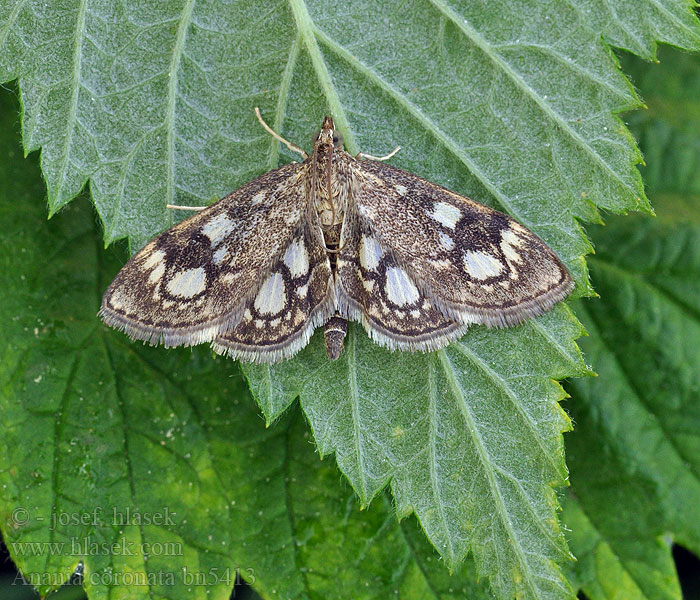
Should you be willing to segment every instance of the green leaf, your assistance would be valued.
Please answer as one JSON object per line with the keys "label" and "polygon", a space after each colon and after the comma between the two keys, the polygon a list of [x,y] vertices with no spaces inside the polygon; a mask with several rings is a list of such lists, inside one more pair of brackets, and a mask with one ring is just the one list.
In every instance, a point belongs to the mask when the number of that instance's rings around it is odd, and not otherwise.
{"label": "green leaf", "polygon": [[284,471],[287,503],[295,540],[295,555],[305,590],[311,597],[328,598],[386,598],[392,595],[402,598],[431,599],[462,597],[477,600],[492,599],[485,581],[478,582],[474,563],[470,559],[450,575],[412,518],[397,523],[389,494],[381,494],[370,508],[363,510],[358,506],[354,492],[338,476],[336,467],[328,461],[321,462],[308,442],[305,424],[298,410],[294,410],[280,436],[288,452]]}
{"label": "green leaf", "polygon": [[[565,544],[556,524],[554,495],[543,482],[562,485],[566,477],[560,432],[569,429],[569,421],[556,403],[562,396],[561,388],[550,380],[571,372],[583,373],[582,361],[571,339],[580,333],[576,321],[561,309],[510,332],[491,332],[481,329],[442,351],[418,356],[391,353],[372,344],[365,335],[351,329],[343,356],[332,363],[313,347],[304,350],[298,360],[277,366],[244,366],[254,394],[270,422],[298,395],[322,455],[335,451],[338,463],[365,504],[390,480],[400,516],[415,511],[427,535],[451,567],[456,564],[473,544],[481,575],[490,575],[498,595],[512,596],[512,573],[518,573],[526,594],[562,595],[554,564],[567,556]],[[530,344],[531,354],[505,350],[508,344],[524,343]],[[376,366],[392,360],[391,378]],[[540,579],[540,573],[549,573],[554,580]],[[528,551],[529,543],[537,543],[537,552]]]}
{"label": "green leaf", "polygon": [[[102,2],[17,0],[0,8],[0,77],[19,77],[24,107],[23,136],[26,152],[39,148],[53,214],[88,183],[108,241],[128,236],[132,249],[171,223],[165,204],[208,202],[279,162],[278,147],[254,122],[252,107],[259,104],[274,127],[292,140],[304,140],[317,126],[326,109],[334,114],[352,151],[382,152],[398,143],[405,147],[396,164],[508,212],[542,236],[568,264],[582,294],[589,290],[583,255],[590,249],[577,220],[598,220],[597,206],[616,211],[649,209],[635,164],[640,157],[623,124],[611,112],[640,105],[600,37],[626,45],[619,32],[631,33],[639,52],[651,54],[655,37],[694,49],[699,45],[698,25],[687,2],[641,2],[622,16],[608,17],[615,4],[526,3],[450,5],[438,0],[392,8],[375,1],[319,5],[295,0],[260,11],[260,3],[210,4],[171,0],[148,6]],[[391,478],[401,515],[416,509],[429,536],[452,565],[472,547],[481,572],[491,574],[493,587],[501,596],[560,597],[567,587],[556,564],[565,551],[556,522],[551,485],[563,481],[560,432],[567,425],[555,403],[562,393],[548,380],[584,372],[572,341],[581,330],[563,308],[534,323],[505,333],[474,329],[461,343],[433,356],[388,356],[353,333],[352,350],[337,367],[358,393],[345,396],[318,447],[334,451],[364,502]],[[404,466],[391,455],[374,473],[357,456],[364,440],[384,453],[402,444],[403,435],[374,440],[376,406],[400,425],[412,422],[396,406],[395,389],[404,389],[407,373],[417,380],[423,393],[398,398],[423,411],[412,416],[419,425],[401,456],[435,455],[433,475]],[[288,405],[290,393],[304,392],[295,372],[318,375],[319,343],[314,350],[268,375],[276,395],[255,392],[270,407]],[[462,460],[466,454],[477,467],[477,485],[487,492],[498,520],[471,522],[489,511],[472,505],[478,490],[466,488]],[[337,394],[335,380],[324,380],[313,399],[322,421]],[[371,399],[374,405],[348,417],[381,379],[383,395]],[[490,405],[506,408],[498,417],[504,428],[495,433],[484,425],[495,415]],[[434,497],[457,503],[454,508],[430,505]],[[509,572],[493,562],[502,554]],[[556,356],[549,364],[537,355]]]}
{"label": "green leaf", "polygon": [[[700,416],[700,406],[694,393],[700,357],[700,324],[697,311],[685,303],[697,292],[700,273],[700,224],[668,227],[658,223],[613,223],[595,237],[598,250],[595,261],[591,261],[593,281],[603,300],[575,307],[591,337],[581,345],[600,376],[594,380],[572,383],[572,394],[579,402],[570,409],[578,430],[566,440],[574,499],[565,504],[564,520],[583,540],[571,539],[573,551],[579,556],[584,590],[591,598],[608,598],[599,588],[616,586],[619,578],[614,569],[621,569],[638,589],[629,598],[681,598],[667,541],[673,537],[697,552],[700,547],[699,513],[700,499],[700,437],[694,424]],[[600,573],[592,565],[600,561],[600,553],[614,557]],[[579,526],[587,520],[589,535]],[[600,536],[599,548],[590,542]]]}
{"label": "green leaf", "polygon": [[[565,501],[562,517],[570,531],[568,542],[577,554],[577,562],[569,568],[569,580],[575,589],[582,589],[590,600],[622,598],[627,600],[668,599],[680,600],[682,596],[671,553],[669,540],[658,533],[654,504],[647,500],[653,496],[653,487],[619,474],[627,470],[622,462],[612,457],[609,452],[597,454],[592,444],[586,444],[583,451],[590,454],[586,476],[572,480],[572,486],[593,490],[582,503],[573,491]],[[610,465],[618,470],[606,469],[602,476],[591,474],[600,463]],[[586,437],[590,443],[595,436]],[[582,469],[578,463],[576,469]]]}
{"label": "green leaf", "polygon": [[612,219],[607,227],[592,230],[598,253],[591,260],[591,275],[601,299],[578,304],[576,310],[591,336],[581,342],[587,358],[594,365],[599,378],[572,382],[571,414],[577,430],[567,438],[567,457],[571,472],[572,490],[564,505],[563,519],[571,530],[570,544],[579,561],[574,570],[575,583],[592,599],[617,597],[647,599],[682,598],[669,547],[674,540],[700,555],[700,438],[696,424],[700,416],[696,377],[700,366],[700,182],[697,150],[700,146],[700,59],[669,51],[659,53],[664,68],[625,61],[650,108],[648,112],[630,118],[645,152],[650,193],[658,212],[658,219]]}
{"label": "green leaf", "polygon": [[291,140],[308,140],[326,110],[331,109],[351,149],[379,153],[399,144],[405,146],[396,163],[509,212],[548,240],[585,286],[583,255],[589,250],[575,219],[598,219],[593,203],[614,210],[648,207],[637,171],[630,167],[639,157],[622,123],[609,112],[640,105],[599,36],[649,56],[656,38],[690,48],[700,48],[700,28],[686,0],[669,1],[663,9],[655,1],[634,2],[635,10],[617,9],[617,3],[590,2],[574,7],[567,3],[514,2],[509,5],[417,3],[389,9],[377,0],[319,5],[298,0],[273,5],[261,14],[258,3],[250,1],[227,5],[178,0],[145,5],[104,2],[17,0],[5,3],[0,14],[0,80],[20,78],[24,106],[23,135],[26,152],[40,148],[52,213],[71,200],[89,180],[94,201],[104,224],[107,243],[128,235],[134,248],[172,222],[166,203],[209,202],[278,163],[278,147],[254,120],[253,107],[258,103],[273,125]]}
{"label": "green leaf", "polygon": [[[335,464],[318,459],[298,411],[266,430],[233,362],[212,358],[202,349],[167,352],[132,344],[94,321],[102,285],[117,270],[121,256],[103,251],[93,215],[82,200],[47,223],[40,201],[44,187],[34,160],[24,162],[10,127],[17,109],[9,93],[0,93],[0,217],[4,225],[0,234],[0,318],[5,324],[0,342],[0,419],[3,441],[0,447],[0,528],[12,556],[25,578],[45,594],[67,580],[81,561],[84,567],[86,589],[90,598],[228,598],[236,576],[235,569],[266,598],[384,599],[393,593],[407,599],[491,598],[486,581],[477,581],[475,564],[468,560],[450,575],[412,518],[398,524],[388,495],[380,496],[369,510],[361,510],[350,487],[339,479]],[[162,516],[164,523],[138,524],[136,512],[148,518]]]}
{"label": "green leaf", "polygon": [[596,31],[601,31],[606,40],[613,46],[628,50],[641,57],[649,60],[656,59],[656,42],[662,42],[689,49],[698,49],[698,26],[697,19],[693,11],[697,4],[694,0],[684,0],[673,2],[661,2],[656,0],[641,2],[634,0],[586,0],[577,4],[586,16],[589,27]]}

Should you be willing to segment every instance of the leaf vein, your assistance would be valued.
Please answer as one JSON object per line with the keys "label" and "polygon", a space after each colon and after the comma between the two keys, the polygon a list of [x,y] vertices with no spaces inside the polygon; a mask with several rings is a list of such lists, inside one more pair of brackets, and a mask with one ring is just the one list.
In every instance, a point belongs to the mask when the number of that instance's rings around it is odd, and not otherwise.
{"label": "leaf vein", "polygon": [[[292,78],[295,68],[302,41],[300,33],[298,33],[290,49],[288,60],[285,66],[280,85],[278,100],[273,123],[273,128],[277,133],[281,132],[285,114],[287,101]],[[268,159],[268,168],[272,169],[278,166],[278,160],[280,143],[274,137],[270,136],[270,149]]]}
{"label": "leaf vein", "polygon": [[27,0],[20,0],[15,6],[11,12],[7,21],[4,27],[0,31],[0,48],[4,45],[7,38],[21,10],[24,6]]}
{"label": "leaf vein", "polygon": [[437,507],[443,531],[444,538],[448,544],[450,561],[455,562],[455,552],[453,542],[453,538],[450,534],[447,517],[445,513],[444,505],[437,474],[436,443],[437,407],[437,384],[434,371],[435,367],[432,360],[429,360],[428,364],[429,416],[429,432],[430,480],[433,493],[433,497]]}
{"label": "leaf vein", "polygon": [[515,216],[520,222],[530,227],[535,228],[528,218],[523,217],[501,190],[452,139],[445,134],[437,124],[403,94],[371,68],[361,62],[354,56],[350,54],[339,44],[322,32],[318,31],[319,38],[325,45],[385,92],[400,106],[421,124],[452,154],[471,172],[511,215]]}
{"label": "leaf vein", "polygon": [[454,374],[454,368],[445,350],[439,350],[437,353],[441,362],[445,375],[456,400],[465,423],[470,433],[489,488],[498,517],[506,530],[517,560],[524,572],[523,582],[530,589],[533,598],[538,597],[538,592],[535,588],[533,580],[534,575],[531,571],[530,566],[524,555],[519,539],[512,522],[507,512],[502,494],[491,467],[492,461],[479,432],[476,423],[467,403],[463,389]]}
{"label": "leaf vein", "polygon": [[74,39],[73,60],[73,65],[71,81],[71,94],[68,115],[66,119],[66,129],[65,140],[61,160],[60,176],[55,193],[54,201],[60,200],[61,191],[66,178],[66,173],[73,136],[81,85],[80,85],[82,62],[82,44],[85,33],[85,24],[87,8],[87,0],[81,0],[78,11]]}
{"label": "leaf vein", "polygon": [[572,128],[570,124],[557,113],[523,78],[520,74],[516,71],[495,51],[494,47],[463,18],[459,18],[457,14],[440,0],[428,0],[432,5],[443,14],[473,42],[477,47],[481,49],[488,58],[507,75],[510,80],[528,97],[532,99],[547,117],[569,135],[569,137],[611,176],[618,181],[625,187],[636,193],[633,187],[626,181]]}
{"label": "leaf vein", "polygon": [[[123,451],[123,456],[126,467],[127,479],[134,509],[138,512],[138,504],[136,500],[135,475],[134,477],[133,466],[130,458],[128,428],[127,424],[129,421],[124,406],[124,399],[122,396],[119,383],[118,372],[111,352],[104,336],[101,337],[105,354],[113,376],[116,399],[116,404],[121,418],[124,444]],[[142,542],[145,538],[143,527],[139,520],[137,526]],[[147,572],[147,558],[143,551],[140,555],[142,560],[144,571]],[[153,600],[154,597],[151,583],[147,583],[148,596]]]}
{"label": "leaf vein", "polygon": [[463,343],[457,343],[452,346],[473,364],[477,369],[482,371],[487,377],[497,388],[501,390],[517,413],[521,416],[540,451],[542,456],[546,457],[553,472],[561,476],[561,467],[558,466],[552,454],[543,444],[541,436],[537,435],[537,428],[530,415],[524,410],[515,393],[505,380],[485,363],[480,357]]}
{"label": "leaf vein", "polygon": [[695,43],[700,42],[700,36],[698,30],[694,31],[687,25],[685,21],[681,20],[680,17],[676,18],[676,16],[671,13],[666,6],[658,2],[658,0],[650,0],[658,9],[672,20],[675,24],[685,31],[690,35],[695,38]]}
{"label": "leaf vein", "polygon": [[358,151],[354,137],[348,123],[345,111],[323,56],[316,41],[318,31],[311,18],[304,0],[289,0],[295,20],[299,34],[309,54],[319,82],[324,93],[337,126],[345,135],[345,144],[349,151],[354,154]]}
{"label": "leaf vein", "polygon": [[[174,204],[175,156],[175,116],[178,93],[178,77],[184,49],[186,35],[192,19],[192,14],[195,0],[187,0],[180,16],[171,61],[169,67],[169,77],[165,119],[166,123],[167,154],[166,158],[167,166],[166,204]],[[174,217],[172,211],[168,211],[168,218],[169,225],[173,224]]]}

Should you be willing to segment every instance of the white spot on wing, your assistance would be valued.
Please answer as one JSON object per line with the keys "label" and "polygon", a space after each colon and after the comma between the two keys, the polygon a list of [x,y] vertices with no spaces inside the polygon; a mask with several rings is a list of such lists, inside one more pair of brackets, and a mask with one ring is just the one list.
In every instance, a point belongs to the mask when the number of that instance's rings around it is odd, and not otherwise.
{"label": "white spot on wing", "polygon": [[285,254],[284,259],[285,265],[289,268],[292,278],[302,276],[307,274],[309,267],[309,256],[302,239],[295,239],[288,248]]}
{"label": "white spot on wing", "polygon": [[432,209],[432,212],[426,211],[429,217],[435,220],[447,228],[454,229],[461,216],[460,210],[456,207],[444,202],[436,202]]}
{"label": "white spot on wing", "polygon": [[221,245],[213,254],[213,262],[217,265],[221,263],[227,256],[228,248],[226,245]]}
{"label": "white spot on wing", "polygon": [[398,183],[395,187],[396,192],[400,195],[402,196],[406,195],[407,191],[408,191],[406,187]]}
{"label": "white spot on wing", "polygon": [[452,251],[455,247],[455,243],[452,237],[443,232],[439,233],[440,244],[442,248],[446,251]]}
{"label": "white spot on wing", "polygon": [[150,269],[162,262],[165,256],[165,252],[161,250],[157,250],[150,255],[143,263],[142,267],[145,269]]}
{"label": "white spot on wing", "polygon": [[259,313],[272,315],[280,312],[286,306],[286,295],[284,281],[281,273],[275,272],[268,276],[262,285],[256,296],[254,303],[254,307]]}
{"label": "white spot on wing", "polygon": [[296,293],[298,297],[303,299],[307,296],[308,290],[308,283],[303,286],[297,288]]}
{"label": "white spot on wing", "polygon": [[206,223],[202,228],[202,233],[210,239],[212,246],[216,246],[222,242],[224,238],[232,232],[234,228],[234,223],[225,213],[220,213],[215,216]]}
{"label": "white spot on wing", "polygon": [[178,272],[167,284],[167,291],[172,295],[184,298],[191,298],[203,292],[206,286],[206,274],[203,267],[198,267]]}
{"label": "white spot on wing", "polygon": [[361,266],[368,270],[372,270],[376,269],[382,256],[382,251],[380,246],[374,237],[363,235],[360,242],[359,257]]}
{"label": "white spot on wing", "polygon": [[150,274],[148,279],[150,284],[154,284],[158,282],[162,277],[165,271],[165,266],[162,262],[154,268]]}
{"label": "white spot on wing", "polygon": [[472,278],[482,280],[497,276],[503,270],[504,266],[502,262],[492,255],[479,251],[468,251],[464,253],[463,260],[464,265],[467,272]]}
{"label": "white spot on wing", "polygon": [[510,229],[506,229],[502,234],[501,248],[507,259],[511,262],[520,263],[522,260],[517,248],[522,246],[523,241],[519,236]]}
{"label": "white spot on wing", "polygon": [[395,267],[389,267],[386,273],[386,285],[385,287],[388,299],[395,304],[399,306],[415,303],[419,297],[418,289],[408,276],[402,269]]}
{"label": "white spot on wing", "polygon": [[119,290],[115,290],[109,299],[109,305],[116,310],[120,310],[124,308],[124,300],[122,292]]}
{"label": "white spot on wing", "polygon": [[260,203],[264,201],[266,199],[267,195],[264,191],[260,191],[254,195],[251,200],[251,204],[255,205]]}

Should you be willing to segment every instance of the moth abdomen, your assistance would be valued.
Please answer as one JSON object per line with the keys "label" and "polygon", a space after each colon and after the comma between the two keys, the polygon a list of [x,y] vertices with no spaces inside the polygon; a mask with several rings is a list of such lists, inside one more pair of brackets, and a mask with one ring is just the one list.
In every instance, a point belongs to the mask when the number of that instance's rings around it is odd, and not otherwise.
{"label": "moth abdomen", "polygon": [[332,360],[337,360],[341,354],[344,346],[344,341],[347,331],[347,320],[337,313],[328,321],[324,327],[324,336],[326,352],[327,356]]}

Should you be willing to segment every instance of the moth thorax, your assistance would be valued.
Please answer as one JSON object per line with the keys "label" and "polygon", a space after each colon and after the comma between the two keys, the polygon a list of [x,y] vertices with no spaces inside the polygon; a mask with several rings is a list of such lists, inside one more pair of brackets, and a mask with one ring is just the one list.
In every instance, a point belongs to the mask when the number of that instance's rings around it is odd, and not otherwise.
{"label": "moth thorax", "polygon": [[332,360],[337,360],[342,352],[344,345],[344,341],[347,330],[347,320],[337,314],[327,322],[324,328],[324,337],[327,356]]}

